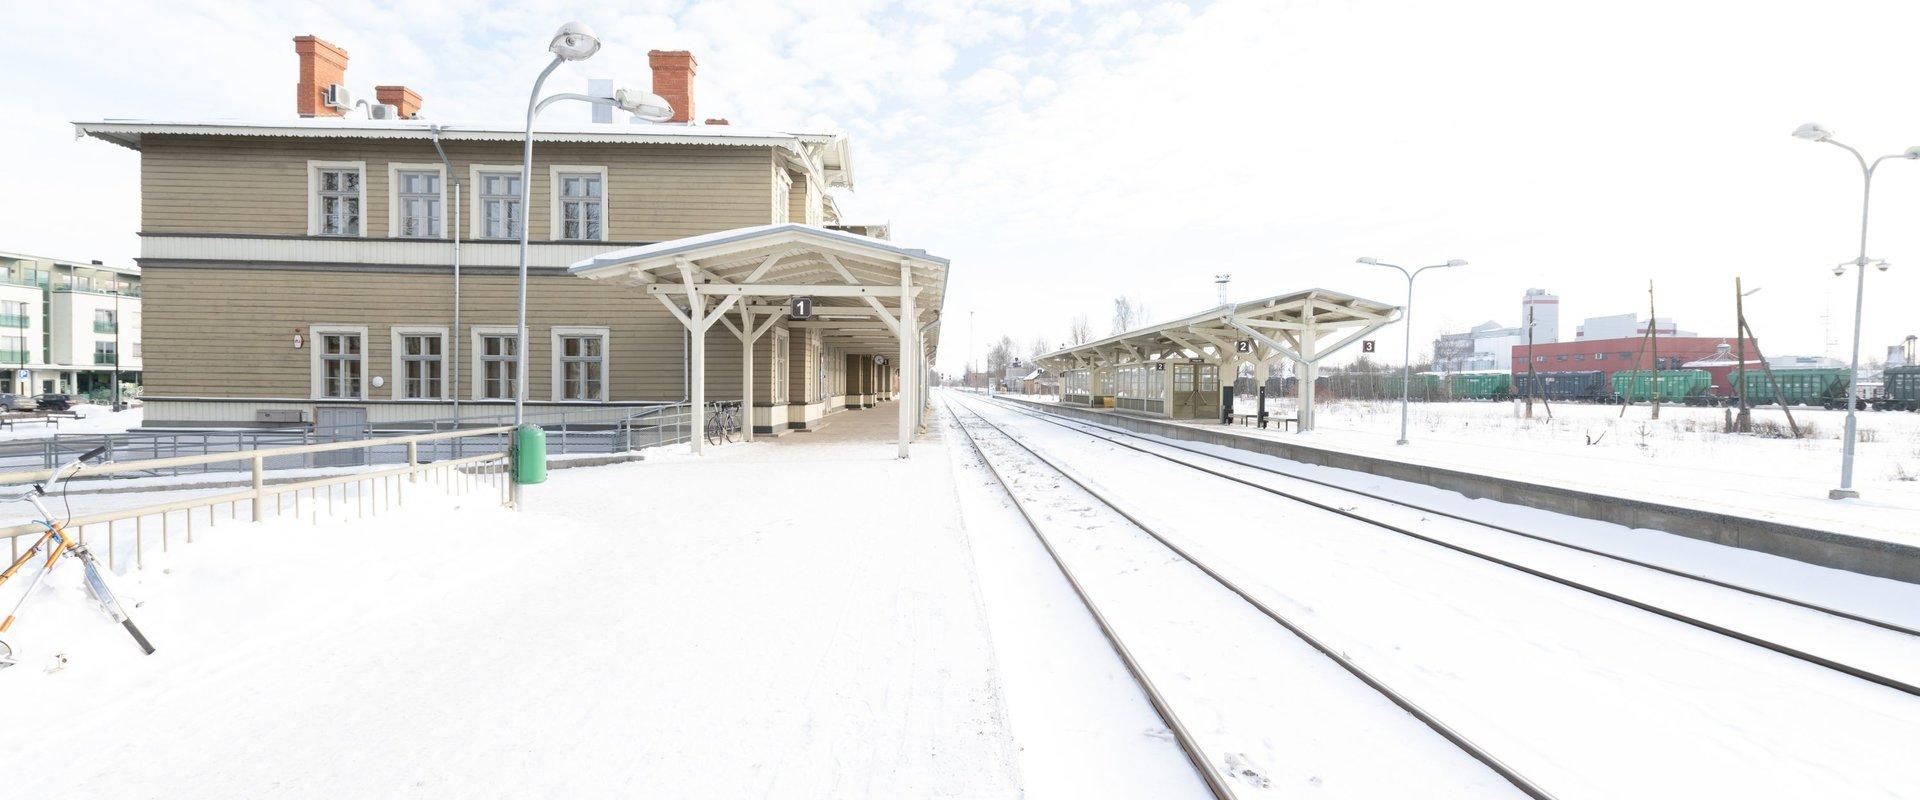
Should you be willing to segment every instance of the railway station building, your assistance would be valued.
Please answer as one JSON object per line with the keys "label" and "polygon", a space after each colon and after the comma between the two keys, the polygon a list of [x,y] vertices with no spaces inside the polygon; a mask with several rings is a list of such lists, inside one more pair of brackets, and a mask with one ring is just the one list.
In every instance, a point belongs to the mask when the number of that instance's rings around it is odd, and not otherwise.
{"label": "railway station building", "polygon": [[1251,365],[1255,385],[1265,385],[1276,360],[1292,361],[1297,378],[1299,430],[1313,429],[1315,380],[1321,362],[1399,318],[1400,307],[1323,289],[1313,289],[1217,307],[1169,322],[1154,325],[1043,354],[1036,361],[1061,375],[1061,403],[1174,419],[1221,419],[1226,393],[1242,365]]}
{"label": "railway station building", "polygon": [[[695,115],[696,57],[684,51],[652,52],[653,89],[675,109],[671,122],[563,121],[564,105],[535,126],[531,180],[523,187],[521,126],[429,121],[418,114],[426,100],[405,86],[379,86],[373,107],[345,104],[347,51],[315,37],[296,37],[298,92],[285,117],[265,120],[94,120],[75,123],[76,134],[140,153],[140,268],[147,307],[144,322],[146,426],[191,428],[311,426],[329,431],[500,423],[510,418],[520,383],[529,423],[618,426],[666,405],[743,402],[748,438],[816,429],[837,412],[890,401],[910,388],[937,346],[947,261],[889,241],[889,229],[843,221],[831,192],[854,189],[853,151],[844,133],[748,127]],[[527,328],[523,355],[517,326],[521,221],[527,236]]]}

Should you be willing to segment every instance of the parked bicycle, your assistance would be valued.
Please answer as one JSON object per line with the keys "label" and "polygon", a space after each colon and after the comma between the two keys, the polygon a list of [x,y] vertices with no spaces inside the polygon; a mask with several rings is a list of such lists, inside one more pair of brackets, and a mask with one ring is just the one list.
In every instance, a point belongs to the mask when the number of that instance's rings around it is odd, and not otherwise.
{"label": "parked bicycle", "polygon": [[[77,559],[82,565],[87,591],[98,606],[113,621],[122,625],[147,655],[155,650],[123,609],[109,588],[95,558],[87,546],[68,537],[65,522],[54,522],[54,516],[42,501],[46,494],[45,483],[36,483],[25,494],[0,498],[0,502],[28,502],[39,516],[33,521],[46,529],[32,546],[0,574],[0,587],[4,585],[32,562],[42,561],[42,565],[0,626],[0,633],[8,631],[21,609],[58,565],[62,555]],[[63,474],[70,478],[74,470],[101,457],[105,452],[105,447],[97,447],[54,471],[47,482],[63,486]],[[4,640],[0,640],[0,670],[14,664],[14,650]]]}
{"label": "parked bicycle", "polygon": [[709,413],[706,423],[705,432],[708,443],[714,445],[732,442],[731,434],[739,430],[739,402],[716,404],[714,410]]}

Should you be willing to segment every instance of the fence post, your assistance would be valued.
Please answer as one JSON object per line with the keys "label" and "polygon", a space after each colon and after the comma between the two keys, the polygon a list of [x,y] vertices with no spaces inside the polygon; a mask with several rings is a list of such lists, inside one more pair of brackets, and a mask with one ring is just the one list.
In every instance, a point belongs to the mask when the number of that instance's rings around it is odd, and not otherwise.
{"label": "fence post", "polygon": [[263,520],[264,459],[256,450],[251,459],[252,520],[257,523]]}
{"label": "fence post", "polygon": [[411,467],[416,469],[419,463],[418,458],[419,454],[417,441],[409,441],[407,444],[407,454],[410,470],[408,474],[408,482],[417,482],[418,475],[417,471],[412,471]]}

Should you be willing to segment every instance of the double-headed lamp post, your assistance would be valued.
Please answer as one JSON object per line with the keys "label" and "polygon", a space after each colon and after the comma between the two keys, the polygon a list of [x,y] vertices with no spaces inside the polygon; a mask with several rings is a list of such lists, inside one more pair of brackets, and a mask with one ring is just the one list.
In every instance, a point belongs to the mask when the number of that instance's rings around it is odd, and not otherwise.
{"label": "double-headed lamp post", "polygon": [[524,425],[524,404],[528,383],[527,359],[528,345],[527,315],[529,218],[532,170],[533,126],[538,113],[556,101],[571,100],[615,107],[649,121],[663,121],[672,117],[673,111],[666,101],[651,93],[621,89],[611,98],[563,92],[540,100],[539,93],[549,75],[563,62],[584,60],[597,52],[602,44],[587,26],[578,22],[569,22],[560,27],[550,42],[549,49],[555,57],[539,75],[530,92],[527,109],[520,193],[518,283],[518,317],[516,347],[515,427]]}
{"label": "double-headed lamp post", "polygon": [[1920,160],[1920,146],[1910,148],[1902,153],[1881,156],[1870,162],[1856,149],[1834,139],[1831,132],[1814,123],[1806,123],[1792,132],[1796,138],[1835,145],[1849,152],[1858,162],[1863,175],[1862,216],[1859,252],[1855,259],[1835,266],[1834,275],[1843,277],[1848,266],[1857,268],[1855,323],[1846,399],[1846,412],[1840,487],[1829,491],[1830,499],[1858,498],[1859,494],[1852,486],[1854,457],[1857,438],[1857,421],[1856,416],[1865,274],[1870,265],[1884,272],[1890,267],[1888,261],[1868,258],[1867,251],[1869,214],[1872,180],[1877,167],[1888,159]]}
{"label": "double-headed lamp post", "polygon": [[1410,391],[1411,345],[1411,317],[1414,279],[1421,273],[1429,269],[1467,266],[1468,261],[1457,259],[1450,260],[1444,263],[1421,267],[1410,271],[1403,267],[1380,261],[1371,257],[1360,257],[1357,262],[1366,265],[1389,267],[1400,271],[1407,279],[1407,299],[1402,321],[1404,331],[1403,376],[1403,394],[1401,408],[1401,433],[1396,445],[1408,445],[1408,407]]}

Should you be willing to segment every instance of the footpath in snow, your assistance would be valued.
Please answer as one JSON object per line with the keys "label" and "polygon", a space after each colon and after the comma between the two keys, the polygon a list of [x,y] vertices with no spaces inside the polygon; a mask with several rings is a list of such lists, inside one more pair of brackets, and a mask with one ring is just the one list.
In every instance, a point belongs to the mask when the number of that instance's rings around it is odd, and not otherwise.
{"label": "footpath in snow", "polygon": [[1058,576],[1040,569],[1011,512],[961,479],[937,428],[901,463],[891,446],[893,407],[840,415],[822,432],[714,449],[702,458],[662,451],[641,463],[560,471],[528,492],[528,511],[501,510],[490,495],[410,500],[404,510],[363,521],[223,523],[161,553],[149,547],[146,568],[119,576],[118,590],[159,652],[143,658],[120,630],[84,607],[75,569],[61,573],[9,634],[23,663],[0,674],[0,798],[475,797],[1193,797],[1194,775]]}

